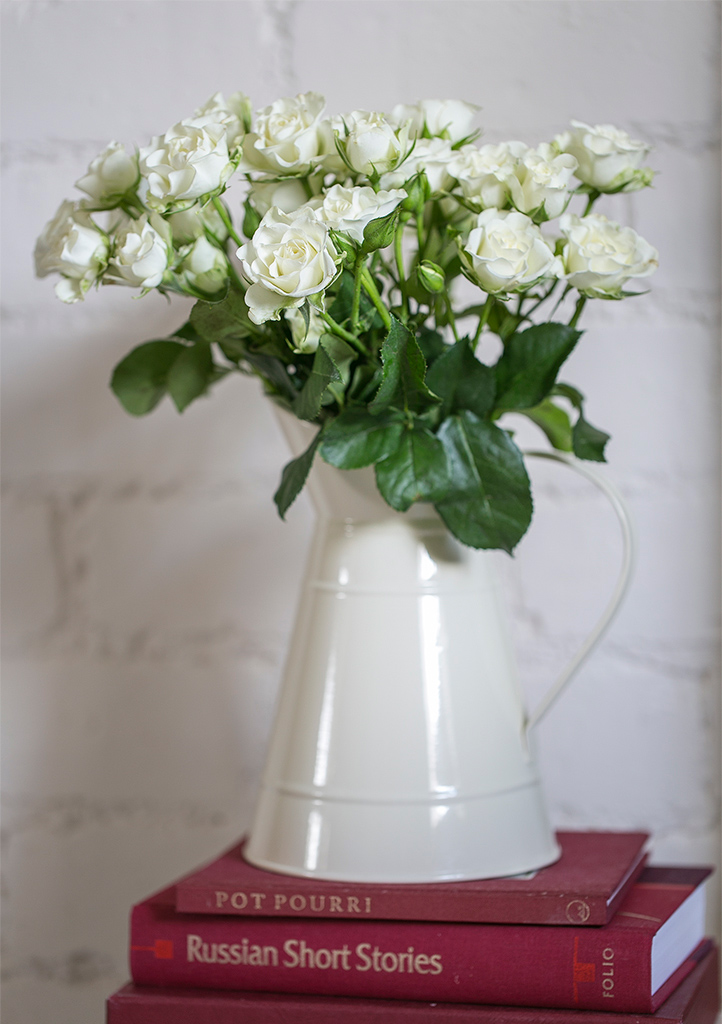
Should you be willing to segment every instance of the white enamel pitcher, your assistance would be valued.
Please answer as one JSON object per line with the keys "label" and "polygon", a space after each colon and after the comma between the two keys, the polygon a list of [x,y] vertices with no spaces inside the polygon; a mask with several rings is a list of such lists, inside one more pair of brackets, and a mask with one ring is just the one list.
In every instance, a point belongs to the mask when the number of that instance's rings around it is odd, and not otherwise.
{"label": "white enamel pitcher", "polygon": [[[246,856],[255,865],[286,874],[357,882],[410,883],[494,877],[532,871],[555,861],[560,852],[546,815],[540,783],[528,743],[528,731],[541,719],[604,632],[622,600],[632,569],[632,534],[628,515],[617,490],[585,464],[557,452],[526,453],[563,462],[595,483],[609,497],[622,527],[623,564],[613,597],[586,643],[532,715],[525,712],[493,571],[498,553],[468,549],[455,541],[431,506],[416,506],[402,515],[389,508],[377,492],[372,470],[339,471],[317,458],[308,483],[318,516]],[[280,421],[295,453],[308,445],[308,426],[284,414]]]}

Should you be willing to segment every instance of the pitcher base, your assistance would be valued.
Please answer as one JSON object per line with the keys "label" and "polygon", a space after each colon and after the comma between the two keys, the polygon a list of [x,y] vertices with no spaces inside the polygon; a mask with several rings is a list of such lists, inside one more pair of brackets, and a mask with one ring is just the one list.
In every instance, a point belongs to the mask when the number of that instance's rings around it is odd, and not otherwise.
{"label": "pitcher base", "polygon": [[308,796],[280,788],[263,788],[246,855],[251,864],[278,873],[338,881],[402,884],[492,878],[526,873],[556,862],[561,853],[547,819],[538,782],[499,793],[441,801],[416,802],[330,799]]}

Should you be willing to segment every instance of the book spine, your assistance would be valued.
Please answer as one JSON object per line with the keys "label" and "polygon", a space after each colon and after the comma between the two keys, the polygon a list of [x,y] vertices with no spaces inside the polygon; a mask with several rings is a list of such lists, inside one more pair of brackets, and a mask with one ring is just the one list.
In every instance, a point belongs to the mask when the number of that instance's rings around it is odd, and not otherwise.
{"label": "book spine", "polygon": [[650,994],[650,936],[630,929],[551,928],[534,926],[337,921],[250,918],[246,919],[180,914],[173,911],[172,901],[164,907],[147,902],[134,908],[131,924],[131,975],[136,984],[432,1001],[485,1003],[650,1013],[654,1008]]}
{"label": "book spine", "polygon": [[[290,917],[323,919],[382,920],[416,920],[422,912],[424,920],[519,924],[600,926],[608,923],[612,913],[606,899],[600,896],[575,897],[522,894],[487,894],[476,903],[465,894],[423,897],[417,892],[402,892],[398,888],[369,892],[358,890],[327,890],[320,884],[313,894],[258,886],[244,890],[221,886],[210,887],[200,886],[179,887],[176,902],[177,912],[249,917]],[[633,882],[633,876],[614,904],[614,909]]]}

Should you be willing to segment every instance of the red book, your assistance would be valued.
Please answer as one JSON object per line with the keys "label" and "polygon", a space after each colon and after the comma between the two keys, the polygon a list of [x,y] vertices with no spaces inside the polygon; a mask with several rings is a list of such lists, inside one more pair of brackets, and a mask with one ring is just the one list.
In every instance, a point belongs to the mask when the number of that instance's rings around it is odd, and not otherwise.
{"label": "red book", "polygon": [[703,882],[710,868],[646,868],[610,924],[594,928],[427,922],[274,918],[241,918],[177,913],[173,886],[135,906],[131,919],[131,974],[135,984],[364,997],[608,1010],[653,1013],[693,967],[688,958],[703,940],[705,903]]}
{"label": "red book", "polygon": [[480,1005],[399,1001],[260,993],[144,988],[132,985],[125,986],[108,999],[106,1024],[646,1024],[714,1024],[719,1008],[719,958],[717,948],[707,946],[688,976],[652,1015]]}
{"label": "red book", "polygon": [[601,925],[609,921],[643,868],[648,834],[640,832],[563,832],[556,834],[563,853],[557,862],[528,876],[457,882],[393,885],[333,882],[278,874],[252,866],[243,857],[243,841],[176,884],[176,910],[185,913],[208,913],[225,915],[487,922],[530,924]]}

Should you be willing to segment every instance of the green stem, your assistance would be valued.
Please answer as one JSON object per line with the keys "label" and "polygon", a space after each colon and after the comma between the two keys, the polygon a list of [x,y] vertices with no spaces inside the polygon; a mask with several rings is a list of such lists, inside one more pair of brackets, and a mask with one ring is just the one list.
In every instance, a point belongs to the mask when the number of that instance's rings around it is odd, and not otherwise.
{"label": "green stem", "polygon": [[347,342],[357,351],[369,358],[371,354],[357,336],[346,330],[340,325],[327,313],[316,308],[316,312],[327,325],[333,333]]}
{"label": "green stem", "polygon": [[374,304],[387,330],[391,328],[392,324],[390,315],[384,304],[368,269],[364,266],[361,271],[361,281],[364,288]]}
{"label": "green stem", "polygon": [[575,328],[583,310],[587,300],[587,296],[581,295],[577,301],[574,313],[569,323],[569,327]]}
{"label": "green stem", "polygon": [[494,300],[492,296],[488,295],[478,322],[477,329],[473,341],[473,348],[475,349],[484,327],[488,321],[490,315]]}
{"label": "green stem", "polygon": [[[538,307],[550,297],[559,283],[557,279],[552,285],[523,315],[522,319],[526,320],[530,319],[530,314],[534,312]],[[521,313],[521,306],[518,312]]]}
{"label": "green stem", "polygon": [[354,331],[358,330],[359,322],[360,301],[361,287],[361,274],[364,264],[364,256],[360,251],[356,257],[354,268],[354,289],[351,314],[351,326]]}
{"label": "green stem", "polygon": [[456,324],[456,322],[449,294],[445,291],[443,294],[443,299],[446,307],[447,317],[453,333],[455,341],[459,342],[459,336]]}
{"label": "green stem", "polygon": [[394,244],[394,248],[396,264],[398,272],[398,281],[401,294],[403,317],[408,317],[409,310],[408,305],[408,299],[404,287],[406,280],[403,258],[402,243],[404,224],[400,221],[395,233]]}
{"label": "green stem", "polygon": [[586,206],[582,215],[584,217],[588,215],[591,211],[594,204],[599,197],[601,193],[596,190],[591,192],[590,191]]}
{"label": "green stem", "polygon": [[223,222],[230,236],[239,247],[245,244],[235,230],[227,210],[218,196],[213,198],[212,202]]}

